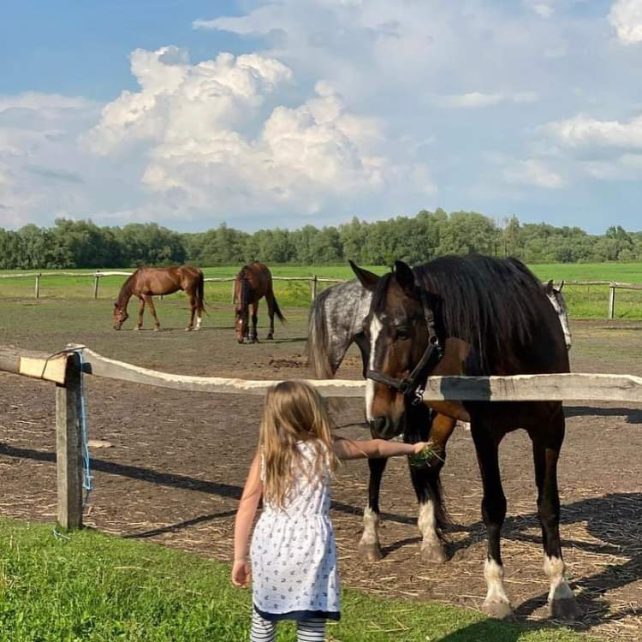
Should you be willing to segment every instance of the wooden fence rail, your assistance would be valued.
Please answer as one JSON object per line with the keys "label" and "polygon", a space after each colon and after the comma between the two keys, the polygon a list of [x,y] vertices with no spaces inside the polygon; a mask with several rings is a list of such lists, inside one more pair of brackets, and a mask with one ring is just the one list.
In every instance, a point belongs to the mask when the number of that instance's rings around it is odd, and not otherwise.
{"label": "wooden fence rail", "polygon": [[[58,503],[57,520],[63,528],[79,528],[82,524],[82,480],[81,407],[81,373],[134,383],[184,390],[223,394],[242,394],[263,395],[268,387],[275,384],[276,380],[259,380],[255,381],[231,378],[188,376],[161,372],[110,359],[80,345],[71,345],[58,353],[50,354],[25,350],[13,347],[0,347],[0,371],[26,376],[56,383],[56,447]],[[572,373],[568,374],[552,374],[481,377],[452,376],[430,378],[424,396],[425,400],[543,401],[547,400],[618,401],[629,403],[642,403],[642,376]],[[333,397],[364,397],[365,383],[360,380],[309,380],[323,395]]]}

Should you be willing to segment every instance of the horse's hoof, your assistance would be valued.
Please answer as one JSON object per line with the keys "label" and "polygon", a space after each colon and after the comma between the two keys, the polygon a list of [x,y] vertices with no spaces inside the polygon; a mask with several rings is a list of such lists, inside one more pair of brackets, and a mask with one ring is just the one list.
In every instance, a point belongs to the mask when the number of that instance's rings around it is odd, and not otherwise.
{"label": "horse's hoof", "polygon": [[485,601],[482,606],[483,612],[491,618],[501,620],[509,619],[513,617],[513,611],[509,602],[499,601],[493,601],[489,602]]}
{"label": "horse's hoof", "polygon": [[422,545],[421,550],[421,558],[423,562],[434,564],[439,564],[444,563],[447,559],[445,548],[441,542]]}
{"label": "horse's hoof", "polygon": [[272,334],[268,334],[266,338],[266,340],[273,340],[273,338],[274,338]]}
{"label": "horse's hoof", "polygon": [[359,553],[362,558],[369,562],[376,562],[382,559],[383,555],[379,544],[367,544],[360,541],[358,548]]}
{"label": "horse's hoof", "polygon": [[189,331],[188,332],[193,330],[193,328],[189,326],[185,328],[185,331]]}
{"label": "horse's hoof", "polygon": [[155,327],[154,330],[154,332],[158,332],[160,331],[160,327]]}
{"label": "horse's hoof", "polygon": [[550,615],[553,619],[557,619],[569,621],[576,621],[581,615],[581,611],[575,598],[566,598],[554,600],[549,603],[549,607]]}
{"label": "horse's hoof", "polygon": [[134,329],[134,331],[140,331],[142,328],[140,326],[136,326]]}

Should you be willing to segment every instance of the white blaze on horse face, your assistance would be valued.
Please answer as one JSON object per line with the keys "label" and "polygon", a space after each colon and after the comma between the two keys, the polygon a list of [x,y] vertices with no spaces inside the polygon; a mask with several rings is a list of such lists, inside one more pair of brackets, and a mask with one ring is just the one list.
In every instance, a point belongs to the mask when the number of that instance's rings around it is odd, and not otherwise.
{"label": "white blaze on horse face", "polygon": [[[383,326],[379,318],[373,315],[370,325],[370,333],[371,337],[370,342],[370,351],[368,369],[374,370],[376,345]],[[374,400],[375,388],[375,383],[372,379],[367,379],[366,384],[366,391],[365,395],[366,407],[366,418],[370,423],[374,418],[372,408]]]}
{"label": "white blaze on horse face", "polygon": [[484,574],[487,584],[487,594],[485,599],[485,603],[503,603],[508,604],[510,603],[505,591],[503,582],[504,576],[503,567],[494,560],[487,558],[485,563]]}
{"label": "white blaze on horse face", "polygon": [[574,595],[565,577],[565,565],[562,559],[554,556],[550,557],[545,554],[544,566],[544,570],[550,582],[550,589],[548,599],[549,603],[555,600],[568,599],[574,599]]}

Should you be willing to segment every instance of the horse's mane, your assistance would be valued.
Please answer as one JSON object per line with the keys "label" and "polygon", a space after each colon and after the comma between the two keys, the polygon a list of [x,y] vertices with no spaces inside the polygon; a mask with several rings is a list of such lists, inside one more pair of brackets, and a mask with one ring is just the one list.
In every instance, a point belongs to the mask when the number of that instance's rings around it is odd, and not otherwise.
{"label": "horse's mane", "polygon": [[[540,282],[520,260],[511,258],[503,259],[476,255],[464,256],[445,256],[414,268],[416,284],[431,295],[431,306],[435,311],[437,330],[445,336],[459,337],[472,345],[480,360],[482,368],[487,367],[500,354],[519,352],[530,341],[537,326],[543,323],[542,305],[551,305],[545,300]],[[377,289],[373,302],[374,310],[384,310],[387,288],[393,273],[381,277],[388,280]]]}
{"label": "horse's mane", "polygon": [[139,272],[143,268],[139,267],[130,275],[129,275],[121,287],[116,303],[121,307],[128,301],[131,296],[133,290],[134,282],[137,277]]}

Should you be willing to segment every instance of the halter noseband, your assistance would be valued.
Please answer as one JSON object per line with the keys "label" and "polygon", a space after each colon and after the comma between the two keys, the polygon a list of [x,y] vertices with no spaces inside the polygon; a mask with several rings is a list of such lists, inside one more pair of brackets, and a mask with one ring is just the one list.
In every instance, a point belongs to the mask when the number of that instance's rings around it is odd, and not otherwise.
{"label": "halter noseband", "polygon": [[425,389],[425,384],[428,374],[441,359],[443,352],[435,328],[434,315],[432,310],[429,306],[424,292],[420,291],[421,300],[428,333],[428,344],[419,361],[410,374],[401,379],[395,378],[375,370],[367,369],[366,378],[391,387],[410,399],[413,406],[422,402]]}

